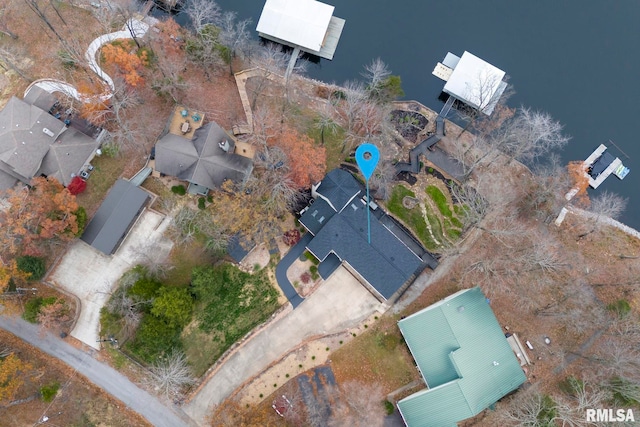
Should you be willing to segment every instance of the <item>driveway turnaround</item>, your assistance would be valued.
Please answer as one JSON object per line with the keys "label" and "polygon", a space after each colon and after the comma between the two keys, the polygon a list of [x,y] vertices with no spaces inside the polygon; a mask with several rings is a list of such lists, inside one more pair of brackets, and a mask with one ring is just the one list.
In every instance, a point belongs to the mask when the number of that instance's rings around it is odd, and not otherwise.
{"label": "driveway turnaround", "polygon": [[100,310],[108,299],[118,280],[124,272],[151,257],[155,263],[166,259],[173,245],[171,241],[162,236],[171,219],[148,209],[142,213],[115,255],[107,256],[80,240],[76,241],[64,256],[49,278],[49,281],[79,298],[82,306],[74,330],[69,334],[90,346],[99,349],[98,336]]}
{"label": "driveway turnaround", "polygon": [[4,329],[48,354],[64,362],[72,368],[76,370],[94,384],[121,401],[128,407],[142,416],[155,427],[169,427],[194,426],[194,422],[178,408],[168,407],[163,404],[156,398],[138,387],[117,371],[93,359],[90,354],[77,349],[49,333],[43,334],[41,329],[36,326],[16,317],[11,318],[0,315],[0,328]]}
{"label": "driveway turnaround", "polygon": [[297,292],[287,277],[287,271],[290,267],[303,253],[308,243],[312,240],[313,236],[309,233],[306,233],[297,244],[290,248],[286,255],[282,258],[276,267],[276,279],[284,294],[292,305],[294,309],[300,305],[305,300]]}
{"label": "driveway turnaround", "polygon": [[271,324],[249,340],[230,356],[183,408],[186,413],[203,426],[206,418],[216,406],[221,403],[246,381],[261,373],[273,362],[278,360],[291,351],[306,339],[314,336],[338,333],[356,325],[369,316],[380,306],[379,301],[354,277],[344,267],[340,268],[310,296],[305,299],[296,310],[291,311],[284,317]]}

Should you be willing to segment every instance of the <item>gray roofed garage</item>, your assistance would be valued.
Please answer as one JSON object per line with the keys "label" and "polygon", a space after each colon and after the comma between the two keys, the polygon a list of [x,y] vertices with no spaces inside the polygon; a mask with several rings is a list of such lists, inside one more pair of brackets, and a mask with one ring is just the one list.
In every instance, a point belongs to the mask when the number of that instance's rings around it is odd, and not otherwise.
{"label": "gray roofed garage", "polygon": [[86,228],[81,239],[95,248],[108,255],[114,253],[149,200],[150,196],[147,192],[124,179],[118,179],[95,215]]}

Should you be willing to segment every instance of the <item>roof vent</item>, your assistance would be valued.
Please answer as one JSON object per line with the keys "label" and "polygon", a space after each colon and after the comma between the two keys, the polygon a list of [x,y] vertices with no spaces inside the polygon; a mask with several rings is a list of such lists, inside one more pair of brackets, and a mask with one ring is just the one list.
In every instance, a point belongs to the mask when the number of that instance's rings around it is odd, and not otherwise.
{"label": "roof vent", "polygon": [[457,306],[457,310],[460,314],[461,313],[465,310],[465,307],[462,305],[458,307]]}
{"label": "roof vent", "polygon": [[230,144],[229,144],[228,140],[224,139],[226,140],[219,142],[219,144],[218,144],[221,149],[226,152],[229,152],[230,148]]}
{"label": "roof vent", "polygon": [[358,209],[356,205],[352,203],[351,206],[354,211],[356,211]]}
{"label": "roof vent", "polygon": [[499,366],[499,362],[495,361],[493,361],[493,366]]}
{"label": "roof vent", "polygon": [[43,133],[44,133],[49,136],[52,137],[56,136],[55,135],[52,131],[47,128],[43,128]]}
{"label": "roof vent", "polygon": [[322,224],[325,218],[323,215],[318,221],[321,225]]}

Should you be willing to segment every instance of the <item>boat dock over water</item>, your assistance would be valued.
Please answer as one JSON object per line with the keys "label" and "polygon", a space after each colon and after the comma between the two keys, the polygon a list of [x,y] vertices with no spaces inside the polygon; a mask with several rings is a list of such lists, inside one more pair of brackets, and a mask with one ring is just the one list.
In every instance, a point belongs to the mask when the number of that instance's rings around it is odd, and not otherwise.
{"label": "boat dock over water", "polygon": [[584,162],[585,169],[589,178],[589,186],[595,189],[609,176],[613,174],[621,180],[630,172],[629,168],[625,167],[620,159],[606,152],[607,148],[604,144],[601,144]]}

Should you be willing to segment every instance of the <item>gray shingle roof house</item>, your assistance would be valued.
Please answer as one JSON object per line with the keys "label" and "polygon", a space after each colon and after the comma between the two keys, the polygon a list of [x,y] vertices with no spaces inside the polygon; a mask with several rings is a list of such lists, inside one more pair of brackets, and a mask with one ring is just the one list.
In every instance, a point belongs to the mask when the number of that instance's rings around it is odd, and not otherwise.
{"label": "gray shingle roof house", "polygon": [[[43,175],[55,178],[66,186],[94,156],[99,143],[87,136],[68,127],[64,123],[37,106],[13,97],[0,112],[0,190],[10,188],[18,181],[29,183],[33,177]],[[40,103],[46,107],[51,100]]]}
{"label": "gray shingle roof house", "polygon": [[87,226],[80,239],[107,255],[113,255],[150,199],[149,193],[128,181],[123,179],[118,179],[96,213]]}
{"label": "gray shingle roof house", "polygon": [[196,186],[202,187],[206,190],[218,187],[227,179],[237,182],[245,180],[253,170],[253,163],[251,159],[234,153],[235,147],[234,141],[220,126],[213,122],[209,123],[196,130],[192,139],[188,139],[178,135],[168,133],[157,142],[155,149],[155,169],[160,173],[178,178]]}
{"label": "gray shingle roof house", "polygon": [[437,265],[437,261],[391,218],[377,208],[371,211],[371,244],[368,243],[367,216],[364,191],[358,181],[347,171],[335,169],[328,173],[318,185],[313,187],[314,203],[305,208],[299,222],[314,236],[307,246],[307,250],[322,262],[335,256],[362,281],[369,290],[383,302],[399,295],[427,265],[434,269]]}
{"label": "gray shingle roof house", "polygon": [[478,414],[518,387],[526,381],[526,377],[497,320],[485,296],[479,287],[460,291],[399,321],[398,325],[428,388],[419,391],[398,402],[398,407],[407,427],[449,427]]}

